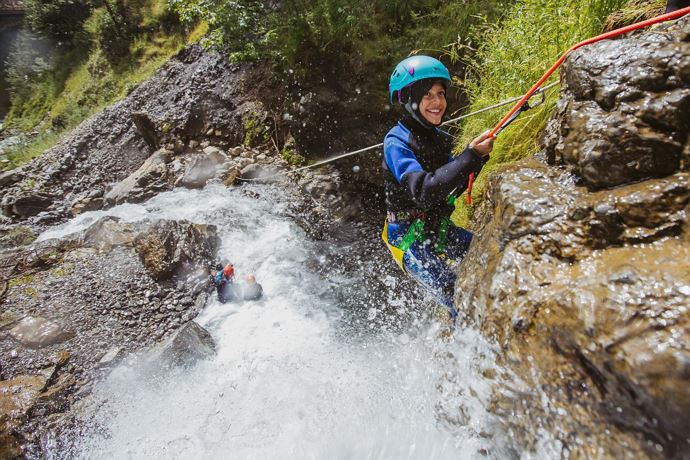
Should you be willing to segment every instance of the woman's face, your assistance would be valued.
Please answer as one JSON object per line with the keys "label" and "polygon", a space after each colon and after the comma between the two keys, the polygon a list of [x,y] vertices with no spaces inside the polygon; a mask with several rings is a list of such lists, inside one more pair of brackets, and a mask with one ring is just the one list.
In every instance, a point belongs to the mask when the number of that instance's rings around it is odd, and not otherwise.
{"label": "woman's face", "polygon": [[439,125],[447,107],[446,96],[446,92],[443,85],[440,83],[435,83],[427,93],[422,98],[420,102],[419,110],[422,116],[432,125]]}

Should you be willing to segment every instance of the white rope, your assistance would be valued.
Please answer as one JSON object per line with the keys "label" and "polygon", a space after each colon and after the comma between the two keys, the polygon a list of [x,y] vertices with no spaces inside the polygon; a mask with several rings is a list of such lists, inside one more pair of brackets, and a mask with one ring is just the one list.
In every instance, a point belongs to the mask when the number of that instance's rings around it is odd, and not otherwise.
{"label": "white rope", "polygon": [[[285,174],[293,173],[323,165],[344,158],[382,147],[383,143],[378,144],[332,157],[312,164],[287,171],[281,171],[271,175],[251,179],[239,178],[237,180],[246,181],[254,181],[265,180],[277,176]],[[488,107],[443,122],[440,126],[445,126],[476,115],[513,103],[521,99],[522,96],[509,99]],[[559,82],[554,82],[537,90],[534,94],[542,93],[551,88],[559,84]]]}

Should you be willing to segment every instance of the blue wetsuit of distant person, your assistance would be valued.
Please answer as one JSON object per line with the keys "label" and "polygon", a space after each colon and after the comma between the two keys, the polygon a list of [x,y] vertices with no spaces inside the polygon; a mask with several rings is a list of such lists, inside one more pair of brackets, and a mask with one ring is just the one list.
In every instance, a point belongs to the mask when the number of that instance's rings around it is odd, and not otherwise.
{"label": "blue wetsuit of distant person", "polygon": [[455,208],[447,202],[448,195],[455,190],[458,195],[468,187],[470,173],[478,174],[487,161],[468,147],[457,157],[452,157],[452,140],[449,135],[436,128],[425,128],[410,117],[405,117],[385,136],[383,164],[385,195],[387,211],[387,238],[390,245],[399,246],[415,218],[419,218],[424,224],[425,240],[413,242],[403,255],[402,261],[405,271],[430,290],[455,318],[456,314],[452,299],[456,276],[449,263],[463,258],[469,247],[473,233],[452,224],[448,225],[446,246],[442,254],[437,254],[435,247],[442,219],[448,219]]}

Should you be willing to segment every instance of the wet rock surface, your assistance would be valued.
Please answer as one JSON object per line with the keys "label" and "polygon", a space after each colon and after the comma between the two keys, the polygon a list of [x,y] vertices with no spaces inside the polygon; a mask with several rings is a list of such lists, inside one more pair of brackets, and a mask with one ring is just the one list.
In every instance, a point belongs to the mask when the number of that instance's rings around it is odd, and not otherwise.
{"label": "wet rock surface", "polygon": [[467,323],[478,327],[500,347],[500,358],[511,374],[496,376],[493,411],[501,415],[517,442],[526,449],[536,449],[541,433],[550,433],[559,443],[561,456],[572,458],[690,458],[690,347],[690,219],[690,183],[686,165],[690,84],[688,77],[690,17],[641,34],[587,48],[571,56],[563,73],[563,97],[548,128],[544,153],[498,171],[492,178],[486,201],[478,213],[476,237],[464,263],[460,267],[455,300]]}
{"label": "wet rock surface", "polygon": [[[85,121],[54,147],[18,171],[3,173],[0,182],[3,211],[15,220],[43,226],[63,220],[75,213],[127,201],[141,201],[164,189],[169,189],[184,171],[185,164],[196,154],[203,154],[203,148],[212,145],[222,150],[243,144],[246,136],[244,122],[248,112],[257,117],[265,116],[263,106],[256,102],[257,81],[261,82],[266,71],[257,67],[231,65],[219,54],[205,52],[197,44],[181,52],[123,100]],[[158,147],[167,149],[167,153],[148,158]],[[111,192],[110,187],[134,174],[128,181]],[[172,155],[183,157],[176,166]],[[254,160],[247,160],[240,169]],[[200,179],[194,178],[196,187]],[[168,165],[174,174],[169,175]]]}
{"label": "wet rock surface", "polygon": [[166,363],[177,366],[189,366],[193,364],[198,360],[212,357],[215,353],[215,343],[210,333],[198,324],[192,321],[190,321],[172,336],[170,340],[166,343],[161,351],[161,359]]}
{"label": "wet rock surface", "polygon": [[[0,319],[0,396],[15,398],[6,404],[19,404],[15,399],[21,398],[22,414],[4,409],[0,436],[12,441],[14,446],[23,446],[30,457],[41,431],[40,426],[48,420],[50,414],[65,412],[75,400],[78,391],[87,391],[90,383],[99,376],[98,369],[109,368],[122,355],[153,345],[173,333],[196,316],[206,300],[206,291],[197,291],[194,298],[189,295],[198,283],[200,271],[206,280],[218,241],[213,227],[183,222],[161,221],[125,225],[114,218],[103,218],[82,233],[0,253],[0,266],[3,278],[8,280],[2,296],[2,315]],[[53,371],[39,386],[22,383],[37,381],[47,368]],[[5,387],[20,388],[5,391]]]}
{"label": "wet rock surface", "polygon": [[690,132],[690,23],[686,17],[671,24],[662,25],[653,31],[598,43],[574,52],[562,68],[563,94],[545,137],[546,150],[551,163],[571,166],[578,177],[592,190],[625,184],[653,177],[663,177],[681,169],[688,170],[687,160],[682,161]]}

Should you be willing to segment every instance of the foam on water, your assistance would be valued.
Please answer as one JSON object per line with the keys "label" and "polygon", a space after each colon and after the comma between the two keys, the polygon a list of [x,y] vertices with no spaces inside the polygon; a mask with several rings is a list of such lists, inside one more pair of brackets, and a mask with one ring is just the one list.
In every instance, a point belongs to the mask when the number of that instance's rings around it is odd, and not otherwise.
{"label": "foam on water", "polygon": [[[82,409],[81,433],[68,449],[69,456],[83,458],[128,458],[349,459],[476,459],[483,448],[491,458],[504,456],[500,431],[485,409],[491,385],[481,377],[482,370],[492,366],[492,352],[475,331],[457,331],[455,341],[447,343],[438,338],[437,325],[422,322],[407,331],[368,333],[349,338],[341,331],[345,309],[353,306],[339,303],[339,281],[323,280],[329,264],[297,225],[281,215],[277,191],[258,187],[259,199],[246,196],[236,189],[213,186],[198,191],[178,190],[160,195],[142,205],[122,205],[107,211],[86,214],[40,238],[45,239],[81,230],[105,214],[131,222],[149,218],[170,218],[217,225],[223,242],[218,255],[233,262],[239,275],[254,272],[266,294],[261,301],[222,305],[213,298],[196,321],[209,330],[217,345],[217,356],[187,369],[161,372],[146,352],[129,358],[100,383]],[[463,412],[462,422],[452,422],[440,413]],[[368,275],[359,271],[343,282],[356,283]],[[55,458],[67,453],[56,448]],[[381,305],[362,305],[367,310]]]}

